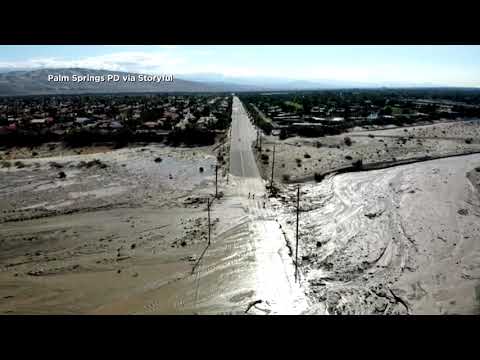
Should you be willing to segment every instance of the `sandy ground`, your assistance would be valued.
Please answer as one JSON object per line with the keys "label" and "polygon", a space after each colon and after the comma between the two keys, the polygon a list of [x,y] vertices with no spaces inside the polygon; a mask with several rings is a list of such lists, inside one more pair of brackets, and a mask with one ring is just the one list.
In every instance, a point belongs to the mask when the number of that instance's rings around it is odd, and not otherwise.
{"label": "sandy ground", "polygon": [[[303,284],[309,289],[309,297],[316,302],[322,312],[326,304],[329,314],[480,314],[480,196],[478,190],[479,177],[480,155],[476,154],[462,157],[442,159],[379,170],[331,176],[319,184],[311,183],[301,185],[301,200],[299,257]],[[283,227],[293,247],[295,236],[295,186],[291,185],[277,205]],[[310,313],[316,313],[315,304]]]}
{"label": "sandy ground", "polygon": [[[297,137],[280,140],[276,137],[270,136],[265,136],[262,142],[262,154],[269,156],[267,161],[262,160],[257,151],[257,162],[263,178],[271,178],[273,151],[273,146],[275,143],[275,179],[280,182],[290,179],[290,181],[301,180],[312,176],[316,172],[322,173],[340,167],[350,165],[357,160],[361,159],[364,164],[405,159],[424,156],[441,156],[453,154],[462,154],[466,152],[480,151],[480,120],[472,120],[413,127],[374,131],[354,132],[336,136],[330,136],[310,139]],[[347,136],[351,138],[352,143],[349,147],[343,139]],[[468,139],[472,140],[470,144],[465,143]]]}
{"label": "sandy ground", "polygon": [[0,161],[5,160],[27,159],[49,157],[74,155],[89,154],[102,153],[110,151],[115,148],[114,144],[100,144],[87,147],[71,148],[73,147],[65,147],[61,142],[52,142],[30,147],[6,147],[0,150]]}
{"label": "sandy ground", "polygon": [[[171,148],[159,145],[140,147],[86,155],[72,155],[22,160],[24,167],[15,166],[0,168],[0,313],[94,313],[106,305],[176,280],[190,273],[207,240],[207,215],[203,199],[214,192],[214,166],[218,149],[211,147],[185,149]],[[165,301],[159,311],[174,312],[172,302]],[[226,169],[220,169],[220,178],[225,180]],[[216,217],[212,219],[214,230],[220,221]],[[64,179],[57,175],[62,171],[67,175]]]}

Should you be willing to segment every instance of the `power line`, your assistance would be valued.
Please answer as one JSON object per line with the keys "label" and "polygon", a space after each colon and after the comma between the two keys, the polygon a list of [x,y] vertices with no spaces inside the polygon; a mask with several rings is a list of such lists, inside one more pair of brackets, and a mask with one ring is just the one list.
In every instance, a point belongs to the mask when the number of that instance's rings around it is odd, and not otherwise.
{"label": "power line", "polygon": [[216,164],[215,167],[215,198],[218,198],[218,164]]}
{"label": "power line", "polygon": [[298,234],[299,228],[299,207],[300,189],[300,185],[298,185],[297,190],[297,199],[296,218],[296,245],[295,264],[295,281],[297,281],[298,275],[298,242],[299,238]]}
{"label": "power line", "polygon": [[273,193],[273,183],[274,171],[275,155],[275,143],[273,147],[272,165],[272,169],[271,180],[270,187]]}
{"label": "power line", "polygon": [[210,214],[210,206],[211,208],[210,198],[207,198],[207,202],[208,220],[208,245],[210,245],[211,241],[211,231]]}

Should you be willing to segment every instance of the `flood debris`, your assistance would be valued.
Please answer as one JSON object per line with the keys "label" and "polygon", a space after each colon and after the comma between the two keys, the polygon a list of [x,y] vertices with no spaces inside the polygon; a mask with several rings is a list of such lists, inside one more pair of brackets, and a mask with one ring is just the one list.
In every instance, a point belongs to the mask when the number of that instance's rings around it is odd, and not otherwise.
{"label": "flood debris", "polygon": [[87,161],[83,161],[83,160],[78,163],[77,168],[80,169],[85,168],[89,169],[95,167],[102,169],[104,169],[108,167],[108,165],[100,160],[98,159],[93,159],[95,160]]}
{"label": "flood debris", "polygon": [[263,303],[263,300],[257,300],[250,302],[248,305],[246,311],[245,309],[245,313],[248,313],[252,307],[256,306],[258,304]]}

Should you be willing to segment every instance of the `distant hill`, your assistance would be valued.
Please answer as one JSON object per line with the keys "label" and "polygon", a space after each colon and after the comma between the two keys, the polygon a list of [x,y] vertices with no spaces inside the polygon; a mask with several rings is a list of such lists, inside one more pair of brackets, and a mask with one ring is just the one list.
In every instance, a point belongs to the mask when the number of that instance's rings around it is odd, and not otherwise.
{"label": "distant hill", "polygon": [[132,75],[137,77],[144,74],[138,74],[126,72],[77,68],[25,70],[17,71],[9,71],[0,67],[0,96],[80,94],[174,93],[231,92],[254,91],[284,91],[307,90],[342,89],[355,88],[361,89],[376,88],[410,88],[435,87],[431,84],[415,84],[387,82],[379,84],[354,82],[327,79],[310,81],[268,77],[233,77],[212,73],[182,74],[174,75],[174,82],[127,82],[123,81],[115,82],[56,82],[48,81],[48,75],[66,75],[71,79],[73,75],[82,76],[88,75],[93,76],[106,76],[110,74],[122,76]]}
{"label": "distant hill", "polygon": [[395,81],[369,82],[350,81],[333,79],[324,79],[300,80],[280,77],[252,76],[240,77],[226,76],[222,74],[212,73],[192,73],[190,74],[179,74],[178,77],[190,81],[198,81],[212,83],[228,83],[247,86],[254,86],[262,89],[260,90],[279,91],[312,90],[347,89],[369,89],[392,88],[435,88],[440,87],[447,88],[451,88],[454,86],[436,85],[432,83],[419,83]]}
{"label": "distant hill", "polygon": [[178,77],[191,81],[199,81],[213,83],[233,83],[238,85],[253,86],[266,90],[319,90],[330,89],[353,88],[371,88],[380,87],[379,84],[361,82],[334,80],[329,79],[319,80],[299,80],[284,78],[266,77],[258,76],[236,77],[232,77],[214,73],[195,73],[193,74],[179,74]]}
{"label": "distant hill", "polygon": [[122,80],[117,82],[58,82],[48,81],[48,75],[58,75],[67,76],[72,79],[73,75],[80,76],[106,76],[110,74],[119,75],[121,80],[123,76],[132,75],[138,78],[138,75],[146,75],[115,71],[74,68],[68,69],[44,69],[25,71],[13,71],[0,73],[0,96],[41,95],[66,94],[123,93],[161,93],[166,92],[170,93],[177,92],[225,92],[255,90],[257,88],[250,86],[222,83],[211,83],[185,80],[174,78],[173,82],[126,82]]}

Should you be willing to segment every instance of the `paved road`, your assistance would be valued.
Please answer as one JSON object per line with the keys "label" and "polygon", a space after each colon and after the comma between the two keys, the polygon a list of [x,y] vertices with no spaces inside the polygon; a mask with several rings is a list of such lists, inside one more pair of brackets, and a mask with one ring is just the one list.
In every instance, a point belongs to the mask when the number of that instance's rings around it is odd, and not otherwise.
{"label": "paved road", "polygon": [[250,178],[255,178],[260,179],[260,175],[251,148],[252,144],[256,139],[256,132],[249,120],[243,105],[237,97],[234,96],[232,110],[232,122],[230,156],[230,172],[232,175]]}

